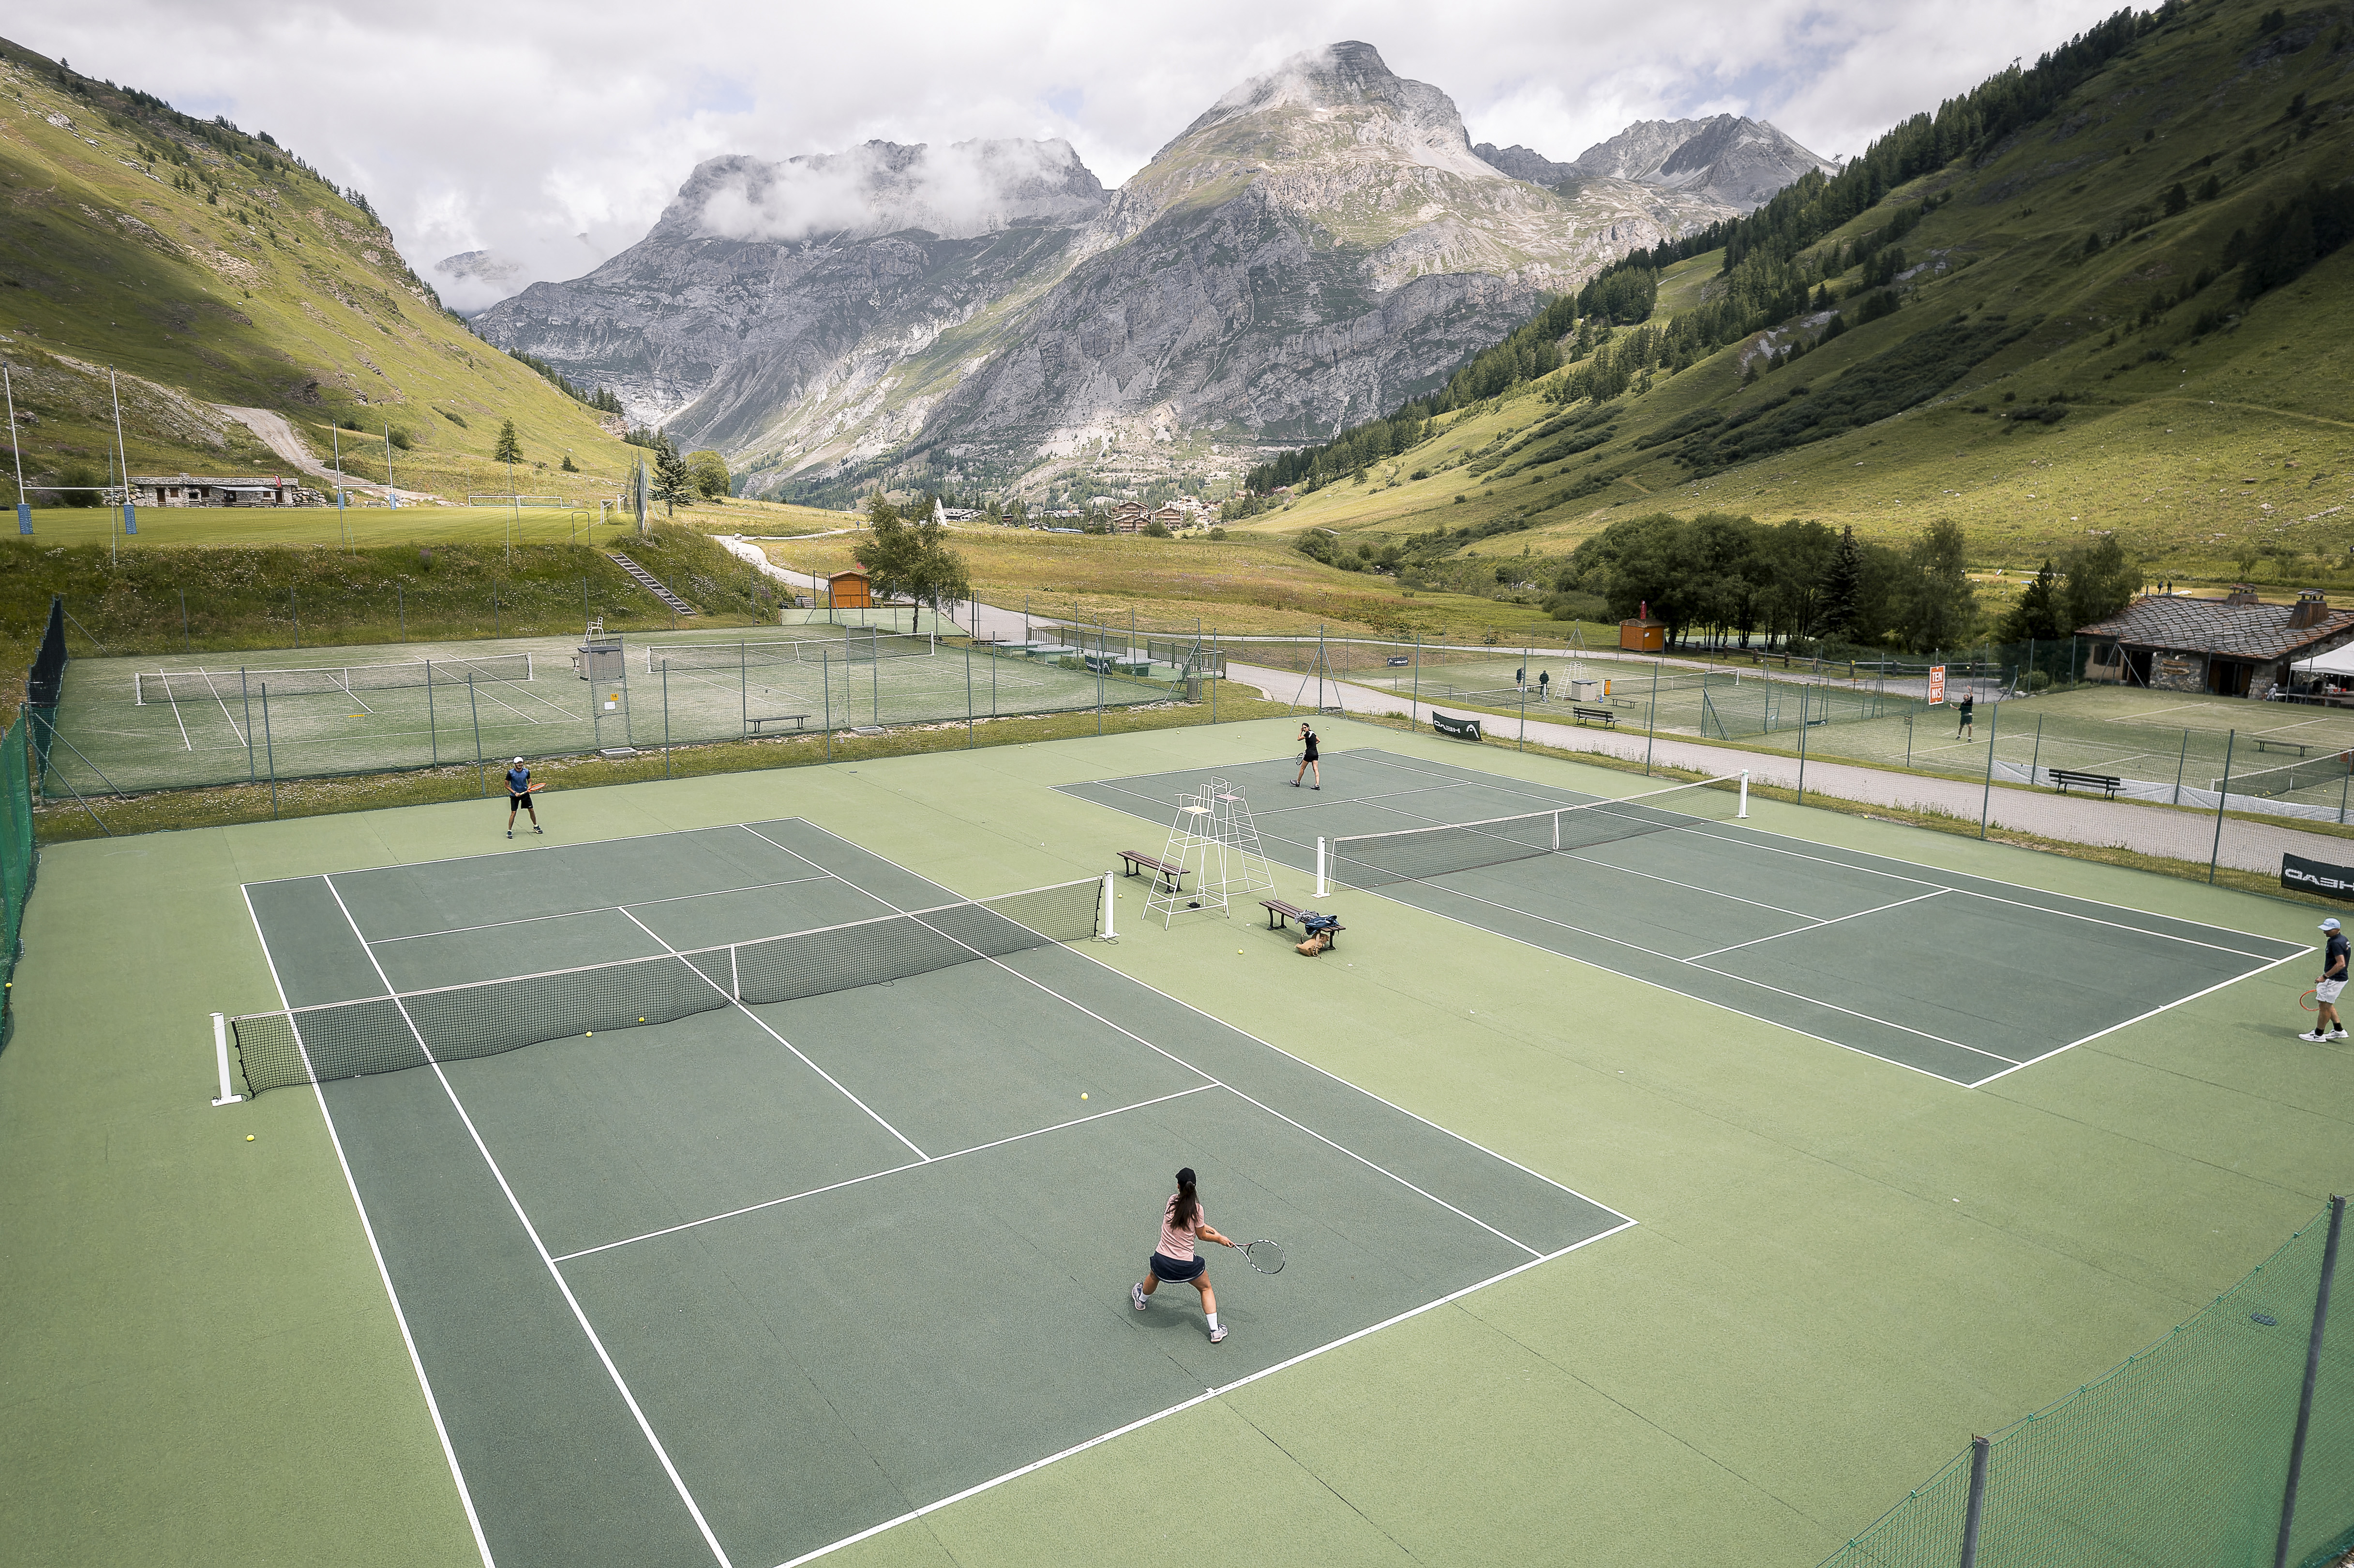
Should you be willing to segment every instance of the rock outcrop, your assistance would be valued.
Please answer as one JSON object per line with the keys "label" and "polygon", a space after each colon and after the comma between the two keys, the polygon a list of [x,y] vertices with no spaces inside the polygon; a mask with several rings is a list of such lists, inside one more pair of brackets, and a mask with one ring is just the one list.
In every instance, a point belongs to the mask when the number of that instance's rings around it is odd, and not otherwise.
{"label": "rock outcrop", "polygon": [[1834,175],[1840,165],[1811,152],[1773,125],[1726,113],[1708,119],[1640,122],[1580,154],[1569,166],[1577,176],[1618,178],[1702,196],[1747,212],[1811,169]]}

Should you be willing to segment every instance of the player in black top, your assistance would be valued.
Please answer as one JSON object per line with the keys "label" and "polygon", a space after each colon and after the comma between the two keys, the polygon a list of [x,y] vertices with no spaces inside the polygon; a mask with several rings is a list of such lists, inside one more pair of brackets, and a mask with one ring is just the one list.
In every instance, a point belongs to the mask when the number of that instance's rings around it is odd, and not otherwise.
{"label": "player in black top", "polygon": [[1313,769],[1316,781],[1312,788],[1320,791],[1320,739],[1308,723],[1303,722],[1300,726],[1300,740],[1303,749],[1299,770],[1291,783],[1293,787],[1299,787],[1302,779]]}
{"label": "player in black top", "polygon": [[2299,1037],[2310,1042],[2347,1040],[2349,1034],[2338,1012],[2337,1003],[2349,976],[2349,942],[2338,919],[2331,916],[2319,927],[2326,935],[2325,969],[2315,988],[2317,1015],[2314,1029]]}
{"label": "player in black top", "polygon": [[1956,739],[1972,736],[1974,715],[1974,695],[1967,693],[1959,699],[1956,708],[1958,721]]}
{"label": "player in black top", "polygon": [[531,780],[529,770],[521,756],[514,758],[506,775],[509,789],[510,812],[506,836],[512,840],[516,811],[520,809],[530,814],[533,832],[536,834],[542,832],[531,796],[545,786]]}

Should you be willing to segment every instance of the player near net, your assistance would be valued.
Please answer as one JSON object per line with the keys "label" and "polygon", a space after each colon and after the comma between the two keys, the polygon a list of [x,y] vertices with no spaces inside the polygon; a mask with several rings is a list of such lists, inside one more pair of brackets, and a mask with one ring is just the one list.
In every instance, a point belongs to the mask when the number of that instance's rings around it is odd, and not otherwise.
{"label": "player near net", "polygon": [[506,833],[508,839],[513,839],[516,813],[519,809],[530,815],[533,833],[538,834],[543,831],[536,818],[535,807],[531,798],[533,794],[545,788],[543,783],[534,782],[523,758],[515,757],[505,775],[509,789],[510,811]]}

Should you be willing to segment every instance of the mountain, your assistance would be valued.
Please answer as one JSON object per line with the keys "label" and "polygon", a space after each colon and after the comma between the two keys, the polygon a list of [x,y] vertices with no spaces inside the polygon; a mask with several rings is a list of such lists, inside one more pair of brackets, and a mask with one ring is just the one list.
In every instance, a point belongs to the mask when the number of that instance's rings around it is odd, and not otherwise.
{"label": "mountain", "polygon": [[1577,177],[1581,171],[1574,165],[1555,163],[1532,150],[1520,145],[1500,149],[1492,143],[1481,143],[1474,148],[1475,154],[1485,162],[1514,178],[1550,187]]}
{"label": "mountain", "polygon": [[[1834,175],[1809,173],[1745,219],[1629,260],[1580,296],[1588,312],[1557,370],[1459,413],[1388,422],[1322,456],[1299,454],[1297,500],[1245,527],[1380,546],[1419,538],[1443,553],[1557,554],[1618,520],[1662,511],[1813,519],[1900,541],[1938,518],[1965,528],[1977,563],[2031,572],[2040,559],[2113,531],[2150,571],[2354,589],[2345,523],[2354,513],[2343,400],[2354,371],[2354,130],[2342,88],[2354,44],[2337,24],[2243,0],[2117,15],[2048,54],[1899,124]],[[1614,152],[1621,170],[1672,160],[1661,139]]]}
{"label": "mountain", "polygon": [[1710,119],[1640,122],[1580,154],[1572,166],[1583,176],[1628,179],[1670,189],[1695,192],[1748,212],[1811,170],[1836,175],[1839,165],[1812,153],[1771,124],[1722,113]]}
{"label": "mountain", "polygon": [[921,474],[949,483],[1017,483],[1033,496],[1084,493],[1111,474],[1214,465],[1207,446],[1311,439],[1438,384],[1467,356],[1517,326],[1546,292],[1573,285],[1620,255],[1733,216],[1709,196],[1600,177],[1567,196],[1507,176],[1474,154],[1454,103],[1437,88],[1395,77],[1371,46],[1351,41],[1301,55],[1223,96],[1108,197],[1062,143],[964,143],[951,158],[885,144],[778,165],[721,158],[697,170],[647,238],[580,281],[535,285],[477,318],[483,334],[620,392],[632,414],[728,452],[737,468],[813,491]]}
{"label": "mountain", "polygon": [[[627,450],[596,412],[536,372],[472,335],[407,265],[363,196],[337,188],[273,138],[181,113],[155,96],[81,75],[0,39],[0,79],[16,108],[0,130],[0,286],[10,304],[4,333],[27,486],[107,483],[116,440],[108,366],[118,367],[126,456],[133,472],[276,472],[302,467],[270,442],[325,460],[339,423],[375,438],[356,453],[345,435],[345,469],[355,478],[382,479],[385,430],[405,442],[396,475],[402,488],[458,493],[504,486],[488,458],[503,418],[514,418],[528,459],[554,471],[567,451],[587,474],[623,472]],[[12,454],[0,451],[0,477],[13,478]]]}

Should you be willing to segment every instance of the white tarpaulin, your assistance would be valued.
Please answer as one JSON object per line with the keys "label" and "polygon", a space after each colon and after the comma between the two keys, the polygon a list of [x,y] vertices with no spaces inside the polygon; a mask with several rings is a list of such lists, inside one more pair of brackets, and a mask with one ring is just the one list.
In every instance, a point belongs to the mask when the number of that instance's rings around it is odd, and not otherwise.
{"label": "white tarpaulin", "polygon": [[2332,651],[2295,663],[2292,668],[2300,674],[2354,676],[2354,642]]}

